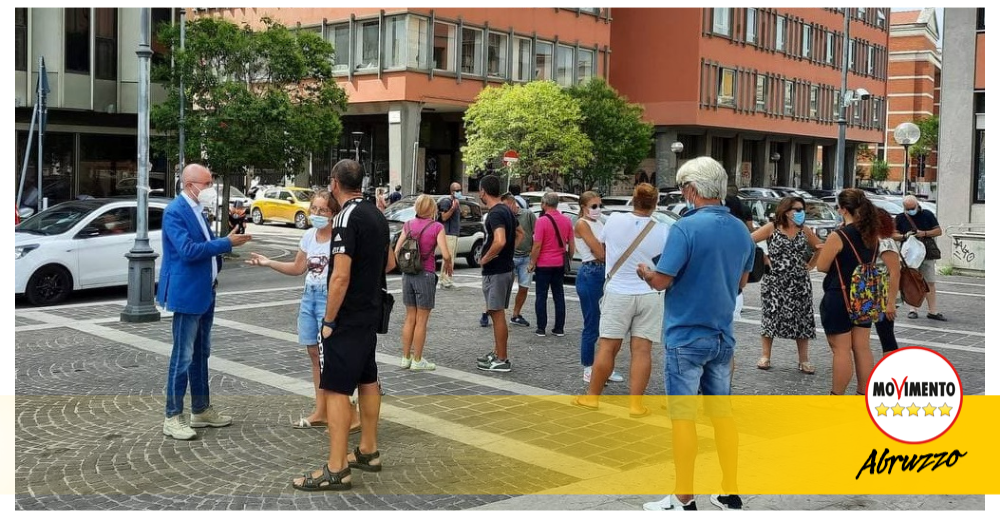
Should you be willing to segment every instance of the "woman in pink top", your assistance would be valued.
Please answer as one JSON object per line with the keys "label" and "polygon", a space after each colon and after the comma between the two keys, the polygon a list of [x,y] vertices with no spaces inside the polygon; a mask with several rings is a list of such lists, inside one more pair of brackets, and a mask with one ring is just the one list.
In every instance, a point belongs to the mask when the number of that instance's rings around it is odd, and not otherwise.
{"label": "woman in pink top", "polygon": [[558,337],[564,337],[565,311],[565,302],[563,286],[564,272],[564,253],[571,259],[575,248],[572,222],[558,211],[559,198],[558,194],[550,192],[542,196],[542,214],[536,222],[528,271],[535,273],[536,289],[535,309],[537,326],[536,335],[544,338],[547,321],[547,306],[548,290],[551,285],[553,298],[555,305],[555,322],[551,333]]}
{"label": "woman in pink top", "polygon": [[395,249],[397,260],[407,236],[417,237],[424,271],[414,275],[404,273],[402,280],[402,294],[406,312],[402,334],[403,355],[400,364],[401,368],[413,370],[434,370],[436,366],[422,358],[430,312],[434,308],[437,280],[435,272],[435,246],[440,249],[443,260],[443,272],[450,276],[453,272],[453,256],[448,249],[443,225],[435,220],[437,205],[433,198],[427,195],[419,195],[414,206],[416,217],[406,223],[398,239]]}

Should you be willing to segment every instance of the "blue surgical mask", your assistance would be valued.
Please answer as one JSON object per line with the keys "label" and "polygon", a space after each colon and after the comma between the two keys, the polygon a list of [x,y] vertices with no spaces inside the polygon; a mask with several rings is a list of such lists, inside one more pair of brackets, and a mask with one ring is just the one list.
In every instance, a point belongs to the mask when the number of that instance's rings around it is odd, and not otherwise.
{"label": "blue surgical mask", "polygon": [[327,217],[320,215],[310,215],[309,219],[312,226],[318,229],[322,229],[329,225],[330,219]]}
{"label": "blue surgical mask", "polygon": [[455,198],[460,199],[462,199],[462,195],[461,191],[456,191],[454,194]]}
{"label": "blue surgical mask", "polygon": [[793,211],[793,220],[796,225],[800,225],[804,224],[806,217],[805,211]]}
{"label": "blue surgical mask", "polygon": [[915,216],[916,215],[918,210],[915,208],[911,210],[906,210],[906,213],[911,216]]}

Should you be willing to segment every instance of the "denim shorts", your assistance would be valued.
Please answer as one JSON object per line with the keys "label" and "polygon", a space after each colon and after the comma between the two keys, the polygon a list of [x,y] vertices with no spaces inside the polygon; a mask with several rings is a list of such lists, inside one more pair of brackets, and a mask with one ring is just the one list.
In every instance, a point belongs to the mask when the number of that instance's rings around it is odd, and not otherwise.
{"label": "denim shorts", "polygon": [[685,345],[666,348],[665,374],[669,408],[672,419],[695,419],[696,412],[695,401],[700,387],[706,402],[706,411],[709,415],[718,417],[730,415],[728,398],[719,396],[729,396],[731,392],[731,362],[733,358],[734,348],[719,334],[696,339]]}
{"label": "denim shorts", "polygon": [[327,286],[306,285],[301,299],[297,325],[299,345],[314,346],[319,345],[320,334],[327,301]]}
{"label": "denim shorts", "polygon": [[531,289],[532,275],[528,270],[528,266],[530,262],[530,256],[518,257],[520,256],[515,256],[513,260],[514,262],[514,267],[515,275],[519,288],[524,288]]}

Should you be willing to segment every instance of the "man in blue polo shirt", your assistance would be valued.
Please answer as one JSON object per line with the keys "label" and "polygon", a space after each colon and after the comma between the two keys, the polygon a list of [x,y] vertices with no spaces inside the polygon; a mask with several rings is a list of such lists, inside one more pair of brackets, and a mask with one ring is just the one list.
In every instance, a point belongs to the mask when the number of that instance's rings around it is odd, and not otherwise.
{"label": "man in blue polo shirt", "polygon": [[[673,430],[673,444],[678,492],[690,493],[670,495],[660,501],[646,504],[660,510],[696,510],[693,493],[694,462],[697,452],[697,436],[694,424],[696,409],[694,400],[700,388],[704,396],[728,396],[731,392],[731,364],[735,342],[733,331],[733,314],[738,291],[745,286],[754,263],[754,244],[745,224],[731,214],[722,203],[727,187],[727,174],[721,164],[708,156],[687,161],[677,172],[677,181],[688,206],[688,213],[674,225],[655,270],[640,263],[637,274],[654,289],[667,291],[664,296],[664,340],[666,349],[665,372]],[[737,433],[726,399],[706,397],[706,411],[712,417],[723,476],[723,490],[730,493],[711,495],[711,503],[725,510],[742,510],[742,501],[736,493]]]}

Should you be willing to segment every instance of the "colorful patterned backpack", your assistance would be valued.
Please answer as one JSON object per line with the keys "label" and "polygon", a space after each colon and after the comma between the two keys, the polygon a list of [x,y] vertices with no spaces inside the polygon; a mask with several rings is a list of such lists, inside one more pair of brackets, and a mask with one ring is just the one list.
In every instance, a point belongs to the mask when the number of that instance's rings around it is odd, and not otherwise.
{"label": "colorful patterned backpack", "polygon": [[876,263],[878,255],[878,249],[873,250],[874,254],[871,262],[866,263],[861,260],[860,256],[846,234],[842,230],[836,231],[851,249],[858,261],[858,265],[852,273],[849,292],[845,285],[839,263],[835,258],[837,272],[849,316],[853,324],[858,325],[881,321],[887,309],[886,296],[888,286],[886,274],[879,269]]}

